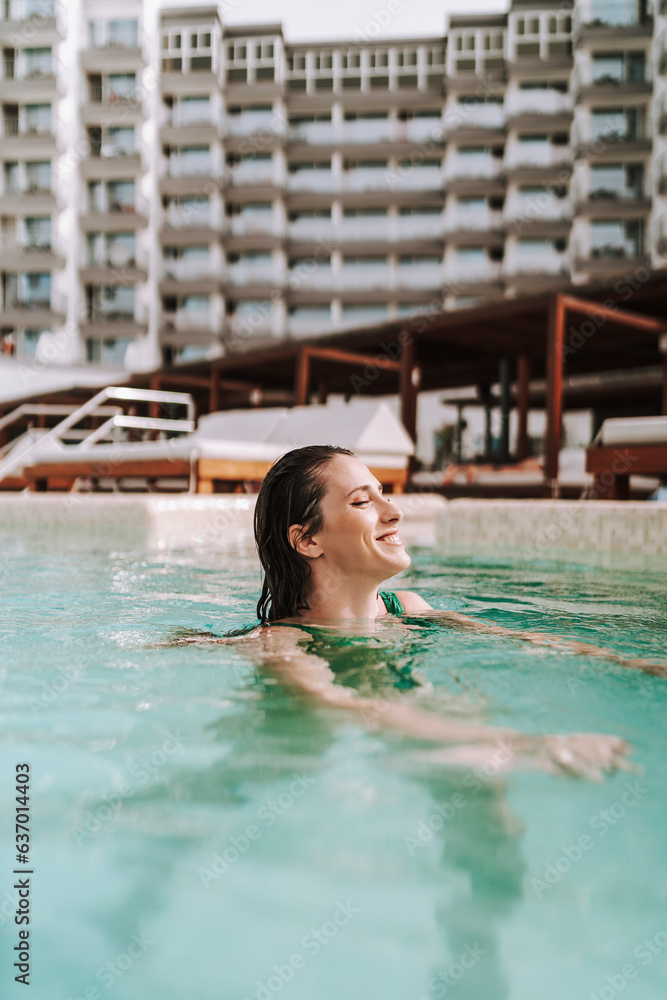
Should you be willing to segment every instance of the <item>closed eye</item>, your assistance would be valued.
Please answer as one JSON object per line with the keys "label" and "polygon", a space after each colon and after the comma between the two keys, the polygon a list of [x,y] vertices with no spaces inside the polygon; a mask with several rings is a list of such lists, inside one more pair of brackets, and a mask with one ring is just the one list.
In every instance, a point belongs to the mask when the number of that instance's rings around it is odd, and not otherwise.
{"label": "closed eye", "polygon": [[368,500],[362,500],[351,503],[351,506],[359,506],[367,504],[371,501]]}

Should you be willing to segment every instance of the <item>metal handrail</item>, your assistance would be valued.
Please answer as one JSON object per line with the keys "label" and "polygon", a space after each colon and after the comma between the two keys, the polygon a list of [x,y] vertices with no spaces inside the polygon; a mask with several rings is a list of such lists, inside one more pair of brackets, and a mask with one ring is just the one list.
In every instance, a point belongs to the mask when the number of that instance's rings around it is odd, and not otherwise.
{"label": "metal handrail", "polygon": [[[13,423],[17,422],[24,416],[66,416],[74,412],[78,407],[65,404],[39,404],[25,403],[0,418],[0,431]],[[98,416],[110,416],[121,412],[119,407],[103,407],[98,408],[93,415]]]}
{"label": "metal handrail", "polygon": [[[195,404],[191,394],[158,390],[148,390],[114,386],[110,386],[103,389],[84,404],[73,411],[19,456],[9,456],[5,461],[0,463],[0,481],[5,478],[18,467],[24,466],[31,451],[49,440],[56,440],[63,437],[64,433],[72,428],[85,417],[93,414],[102,404],[111,399],[127,401],[166,403],[186,406],[187,421],[156,418],[133,418],[141,421],[147,420],[158,424],[162,422],[168,424],[168,429],[182,433],[185,429],[180,425],[191,424],[190,431],[195,426]],[[102,428],[93,431],[78,445],[70,446],[74,451],[91,442],[91,435],[98,435]],[[147,429],[164,429],[150,425]],[[103,427],[108,427],[108,420]],[[136,426],[131,423],[125,426]]]}

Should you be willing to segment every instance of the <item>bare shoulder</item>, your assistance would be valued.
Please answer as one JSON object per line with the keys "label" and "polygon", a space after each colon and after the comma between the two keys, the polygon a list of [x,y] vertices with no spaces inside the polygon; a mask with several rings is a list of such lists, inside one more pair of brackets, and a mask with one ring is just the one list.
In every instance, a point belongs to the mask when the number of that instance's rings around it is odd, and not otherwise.
{"label": "bare shoulder", "polygon": [[433,610],[431,606],[417,593],[410,591],[396,591],[396,595],[406,611]]}

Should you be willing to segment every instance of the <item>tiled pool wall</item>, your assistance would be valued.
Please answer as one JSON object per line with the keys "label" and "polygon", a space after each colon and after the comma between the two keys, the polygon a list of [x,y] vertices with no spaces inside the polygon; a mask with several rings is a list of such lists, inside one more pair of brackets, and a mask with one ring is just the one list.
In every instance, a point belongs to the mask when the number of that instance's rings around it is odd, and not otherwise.
{"label": "tiled pool wall", "polygon": [[[407,544],[433,546],[453,551],[510,552],[523,560],[557,555],[623,553],[667,558],[667,503],[649,502],[442,499],[439,495],[416,493],[393,497],[405,513],[400,532]],[[45,494],[0,494],[0,534],[10,532],[13,536],[42,538],[49,544],[71,547],[138,545],[156,550],[200,548],[224,551],[252,546],[255,496],[240,494],[215,495]]]}

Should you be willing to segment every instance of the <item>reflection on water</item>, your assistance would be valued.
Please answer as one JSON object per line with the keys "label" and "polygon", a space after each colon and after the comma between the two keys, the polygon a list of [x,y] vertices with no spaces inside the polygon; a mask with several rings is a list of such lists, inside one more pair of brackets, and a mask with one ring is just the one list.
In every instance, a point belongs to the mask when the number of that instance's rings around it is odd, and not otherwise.
{"label": "reflection on water", "polygon": [[[66,1000],[96,989],[104,1000],[207,1000],[349,998],[511,1000],[587,997],[629,960],[637,965],[636,1000],[664,1000],[664,963],[633,960],[633,948],[664,930],[665,877],[662,856],[665,823],[664,682],[619,668],[478,635],[442,630],[374,644],[328,651],[338,679],[366,692],[534,732],[597,730],[618,733],[631,741],[647,791],[600,837],[593,820],[620,800],[627,775],[607,778],[601,786],[534,774],[490,775],[435,765],[420,742],[307,706],[236,649],[216,646],[157,647],[175,626],[220,632],[252,619],[258,572],[251,561],[208,562],[102,551],[75,558],[45,550],[12,554],[8,546],[5,559],[12,586],[4,596],[0,716],[3,802],[15,761],[30,759],[35,777],[34,854],[36,873],[33,1000]],[[440,606],[486,616],[506,625],[580,638],[638,655],[660,655],[665,646],[664,580],[567,567],[536,567],[440,559],[421,553],[406,583]],[[585,832],[595,845],[558,882],[538,895],[530,885]],[[0,904],[0,962],[12,999],[10,922]],[[401,689],[387,663],[420,676],[430,687]],[[9,809],[0,813],[1,850],[11,842]],[[0,900],[5,901],[12,858],[3,855]]]}

